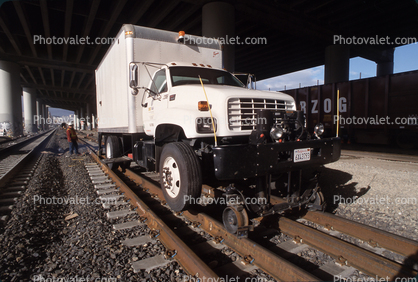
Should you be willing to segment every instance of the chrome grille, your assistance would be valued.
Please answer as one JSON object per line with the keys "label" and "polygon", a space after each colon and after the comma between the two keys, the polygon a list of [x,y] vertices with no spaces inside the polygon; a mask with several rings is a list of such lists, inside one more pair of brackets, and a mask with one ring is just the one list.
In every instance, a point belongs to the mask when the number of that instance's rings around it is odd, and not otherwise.
{"label": "chrome grille", "polygon": [[232,98],[228,100],[228,113],[229,129],[233,131],[251,130],[255,129],[257,123],[256,118],[256,110],[260,109],[283,110],[289,110],[292,108],[292,104],[283,100],[270,99],[254,98]]}

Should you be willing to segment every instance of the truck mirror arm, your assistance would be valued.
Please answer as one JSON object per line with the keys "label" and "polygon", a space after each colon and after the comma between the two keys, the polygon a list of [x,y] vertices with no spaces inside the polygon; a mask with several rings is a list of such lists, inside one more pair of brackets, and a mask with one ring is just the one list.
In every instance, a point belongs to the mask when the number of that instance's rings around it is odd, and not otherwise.
{"label": "truck mirror arm", "polygon": [[144,103],[145,95],[146,97],[146,92],[148,91],[150,96],[155,100],[161,100],[161,95],[148,88],[144,87],[135,87],[134,89],[133,87],[133,92],[136,91],[136,94],[132,93],[134,95],[136,95],[138,91],[138,89],[145,89],[144,94],[142,98],[141,105],[143,107],[147,107],[147,104],[149,103]]}

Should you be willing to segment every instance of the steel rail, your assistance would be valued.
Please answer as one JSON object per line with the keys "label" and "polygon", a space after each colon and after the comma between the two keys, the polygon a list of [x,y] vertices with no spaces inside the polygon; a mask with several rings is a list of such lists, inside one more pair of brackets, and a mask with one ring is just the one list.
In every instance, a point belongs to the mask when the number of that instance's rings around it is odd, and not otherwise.
{"label": "steel rail", "polygon": [[402,265],[354,245],[305,225],[284,217],[280,217],[277,222],[278,224],[277,229],[290,236],[297,238],[307,244],[337,259],[337,261],[343,264],[352,266],[372,276],[376,275],[382,278],[387,278],[393,280],[398,277],[415,277],[417,272],[409,269]]}
{"label": "steel rail", "polygon": [[[376,276],[393,280],[397,277],[414,277],[418,274],[416,271],[406,268],[400,264],[373,253],[362,248],[339,239],[315,229],[297,222],[288,218],[280,217],[278,220],[276,228],[287,235],[297,238],[307,244],[312,246],[333,257],[343,264],[350,265],[372,276],[378,275]],[[274,197],[272,199],[272,203],[279,203],[284,201],[279,198]],[[310,213],[316,213],[312,212],[307,212]]]}
{"label": "steel rail", "polygon": [[369,243],[372,246],[378,246],[392,251],[413,259],[418,261],[418,242],[369,226],[336,216],[330,213],[308,212],[303,218],[325,227],[331,230],[335,230],[362,240]]}
{"label": "steel rail", "polygon": [[[191,211],[185,211],[181,214],[190,221],[193,222],[199,222],[200,226],[199,227],[214,237],[222,238],[224,244],[245,258],[245,257],[255,265],[278,280],[285,281],[321,281],[321,280],[297,266],[249,239],[239,239],[234,235],[228,232],[221,223],[207,215],[202,213],[195,214]],[[164,199],[164,197],[161,189],[153,183],[141,176],[127,169],[125,173],[131,180],[141,185],[144,189],[148,189],[150,193],[157,195],[160,199]]]}
{"label": "steel rail", "polygon": [[[334,215],[329,213],[307,211],[302,217],[302,218],[323,226],[329,230],[334,230],[362,240],[375,247],[378,246],[392,251],[415,260],[418,260],[418,242],[369,226],[343,218]],[[270,201],[274,204],[285,202],[280,197],[272,196]]]}
{"label": "steel rail", "polygon": [[136,208],[136,212],[142,217],[147,219],[145,222],[151,230],[155,230],[159,232],[159,239],[165,246],[169,250],[177,252],[174,258],[189,274],[200,278],[205,277],[207,279],[212,278],[214,282],[218,277],[173,231],[135,194],[108,166],[102,163],[97,155],[93,152],[91,156],[101,167],[105,173],[109,176],[126,198],[130,200],[130,204]]}

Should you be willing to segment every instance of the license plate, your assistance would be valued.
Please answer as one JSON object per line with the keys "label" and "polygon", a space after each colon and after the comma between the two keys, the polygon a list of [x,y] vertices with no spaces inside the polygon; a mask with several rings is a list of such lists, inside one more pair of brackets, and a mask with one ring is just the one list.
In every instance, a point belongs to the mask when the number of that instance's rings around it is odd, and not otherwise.
{"label": "license plate", "polygon": [[294,152],[294,160],[295,164],[297,162],[309,161],[311,157],[311,150],[310,148],[307,148],[303,149],[295,149]]}

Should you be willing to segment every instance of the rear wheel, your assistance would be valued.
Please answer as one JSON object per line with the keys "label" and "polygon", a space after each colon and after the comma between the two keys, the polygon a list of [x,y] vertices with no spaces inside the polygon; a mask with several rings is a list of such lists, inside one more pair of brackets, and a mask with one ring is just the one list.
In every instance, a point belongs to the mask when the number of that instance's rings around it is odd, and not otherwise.
{"label": "rear wheel", "polygon": [[[107,159],[121,157],[122,155],[118,137],[114,136],[108,136],[106,139],[106,157]],[[114,163],[109,163],[108,165],[110,169],[115,170],[117,170],[119,166],[120,165],[118,165]]]}
{"label": "rear wheel", "polygon": [[190,203],[196,202],[198,197],[200,197],[202,181],[201,170],[199,161],[192,148],[188,145],[182,142],[174,142],[163,145],[160,161],[160,169],[161,187],[167,204],[175,211],[185,210]]}

